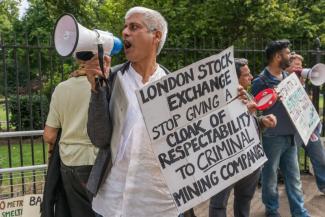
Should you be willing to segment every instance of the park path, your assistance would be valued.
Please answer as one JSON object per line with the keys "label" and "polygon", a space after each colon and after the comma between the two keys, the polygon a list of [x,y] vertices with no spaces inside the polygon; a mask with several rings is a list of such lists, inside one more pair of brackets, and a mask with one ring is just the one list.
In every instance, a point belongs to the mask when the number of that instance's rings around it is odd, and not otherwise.
{"label": "park path", "polygon": [[[311,215],[311,217],[325,217],[325,194],[320,193],[317,188],[315,181],[315,178],[311,175],[307,174],[301,176],[303,187],[304,198],[305,202],[305,206]],[[251,206],[251,217],[264,217],[264,206],[262,202],[261,193],[260,187],[255,193]],[[288,201],[286,195],[284,184],[279,184],[280,207],[279,211],[282,217],[291,217],[289,207]],[[208,207],[209,201],[205,201],[194,209],[197,217],[208,217]],[[227,210],[227,217],[233,217],[232,207],[233,203],[233,193],[229,200]]]}

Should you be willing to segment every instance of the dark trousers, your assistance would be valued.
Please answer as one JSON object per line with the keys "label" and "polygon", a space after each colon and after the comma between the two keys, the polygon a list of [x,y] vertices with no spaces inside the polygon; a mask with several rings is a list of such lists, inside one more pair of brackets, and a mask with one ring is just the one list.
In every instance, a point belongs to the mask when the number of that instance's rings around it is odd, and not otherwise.
{"label": "dark trousers", "polygon": [[61,161],[61,172],[62,180],[68,203],[70,211],[72,217],[95,217],[96,215],[92,208],[92,197],[88,193],[86,189],[86,185],[92,166],[66,166]]}
{"label": "dark trousers", "polygon": [[194,211],[193,207],[192,209],[188,210],[184,213],[181,214],[177,217],[196,217]]}
{"label": "dark trousers", "polygon": [[233,208],[235,217],[249,217],[251,201],[254,195],[259,178],[261,169],[257,169],[256,171],[235,183],[234,185],[230,186],[211,198],[210,200],[209,213],[209,217],[227,217],[227,205],[228,201],[232,188],[234,188],[234,206]]}

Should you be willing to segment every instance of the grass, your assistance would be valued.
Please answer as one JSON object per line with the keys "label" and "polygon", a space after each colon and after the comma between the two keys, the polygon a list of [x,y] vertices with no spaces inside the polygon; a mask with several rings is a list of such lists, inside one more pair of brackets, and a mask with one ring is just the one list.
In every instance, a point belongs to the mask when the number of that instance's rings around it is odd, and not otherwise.
{"label": "grass", "polygon": [[[0,181],[0,199],[10,197],[14,192],[14,196],[22,195],[35,192],[39,193],[42,192],[46,172],[43,170],[39,170],[35,171],[28,171],[20,172],[6,173],[2,174]],[[43,143],[34,143],[34,150],[32,151],[31,145],[29,140],[27,141],[23,141],[22,145],[16,144],[10,144],[11,158],[11,167],[28,166],[32,165],[32,153],[34,153],[34,165],[44,164],[43,151]],[[9,152],[8,145],[4,144],[0,144],[0,168],[9,168]],[[47,146],[45,146],[45,159],[47,159]],[[22,160],[20,159],[22,154]],[[24,185],[21,184],[24,183]]]}
{"label": "grass", "polygon": [[0,103],[1,101],[0,106],[0,121],[6,121],[6,114],[5,105],[4,100],[5,102],[5,97],[1,95],[0,96]]}
{"label": "grass", "polygon": [[[4,103],[0,103],[0,130],[2,130],[6,131],[7,130],[7,126],[6,122],[7,124],[6,110],[5,105]],[[14,128],[9,122],[9,128],[10,130],[14,129]],[[11,114],[9,111],[8,117],[9,121],[11,117]],[[0,97],[0,101],[3,101],[4,99],[4,97]]]}
{"label": "grass", "polygon": [[[301,146],[299,149],[298,161],[299,159],[299,165],[300,171],[304,172],[308,172],[308,171],[305,171],[305,152],[303,148]],[[311,165],[309,158],[307,158],[306,167],[307,170],[309,170],[308,169]]]}
{"label": "grass", "polygon": [[1,104],[0,109],[0,121],[6,121],[6,112],[4,106],[4,104]]}
{"label": "grass", "polygon": [[[11,167],[26,166],[34,165],[32,163],[32,148],[31,144],[27,143],[23,143],[21,149],[19,144],[10,144],[11,158],[11,163],[12,163]],[[9,151],[8,146],[9,145],[4,144],[0,145],[0,166],[3,168],[9,168]],[[34,144],[34,163],[35,165],[44,164],[43,153],[43,144],[41,143],[38,143]],[[47,159],[47,147],[45,144],[45,159]],[[21,160],[21,154],[22,155],[22,159],[24,160]]]}
{"label": "grass", "polygon": [[5,129],[6,129],[6,115],[5,104],[0,104],[0,130]]}

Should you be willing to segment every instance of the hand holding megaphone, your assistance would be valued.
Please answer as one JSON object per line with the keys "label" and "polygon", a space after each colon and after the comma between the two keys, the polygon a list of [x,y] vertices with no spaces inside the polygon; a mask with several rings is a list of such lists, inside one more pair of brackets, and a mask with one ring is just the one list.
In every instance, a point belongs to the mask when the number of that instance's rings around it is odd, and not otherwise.
{"label": "hand holding megaphone", "polygon": [[54,35],[54,42],[55,48],[59,55],[64,57],[79,53],[88,54],[86,55],[76,56],[83,60],[88,60],[92,58],[94,54],[98,53],[99,64],[104,74],[103,59],[103,55],[112,55],[116,54],[120,52],[122,48],[122,43],[120,39],[116,37],[114,37],[112,33],[100,30],[90,30],[79,24],[73,15],[69,14],[63,14],[57,21],[55,26]]}
{"label": "hand holding megaphone", "polygon": [[[301,77],[310,79],[313,85],[318,86],[322,85],[325,81],[325,65],[320,63],[316,64],[313,68],[309,69],[305,68],[296,68],[292,70]],[[279,94],[280,90],[279,90],[275,87],[273,88],[268,88],[263,90],[256,95],[254,99],[257,105],[256,108],[258,110],[265,110],[269,108],[274,105],[279,97],[280,93]]]}
{"label": "hand holding megaphone", "polygon": [[310,79],[311,83],[316,86],[318,86],[322,85],[325,81],[325,65],[321,63],[317,64],[310,69],[311,68],[296,68],[292,70],[299,76]]}
{"label": "hand holding megaphone", "polygon": [[86,75],[89,82],[93,91],[96,92],[98,87],[103,86],[104,82],[107,86],[107,80],[103,78],[108,78],[111,65],[111,57],[106,55],[104,57],[104,75],[98,64],[98,56],[96,53],[93,58],[87,61],[85,61],[81,64],[82,68],[78,70],[78,72],[83,71],[82,74]]}
{"label": "hand holding megaphone", "polygon": [[[296,68],[292,70],[294,72],[299,76],[310,79],[313,85],[318,86],[322,85],[325,81],[325,65],[321,63],[319,63],[312,67],[311,69],[307,68]],[[254,99],[257,105],[256,108],[258,110],[264,110],[268,109],[274,105],[278,99],[280,94],[276,87],[272,88],[268,88],[263,90],[256,95]]]}

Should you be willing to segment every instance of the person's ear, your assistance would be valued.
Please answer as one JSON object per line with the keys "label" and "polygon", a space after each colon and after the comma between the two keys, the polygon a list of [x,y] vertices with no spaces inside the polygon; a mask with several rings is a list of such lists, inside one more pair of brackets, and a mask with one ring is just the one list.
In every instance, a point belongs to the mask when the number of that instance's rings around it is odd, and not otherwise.
{"label": "person's ear", "polygon": [[160,42],[162,37],[162,33],[159,31],[155,31],[154,35],[154,39],[157,43],[158,45],[159,43]]}
{"label": "person's ear", "polygon": [[281,53],[279,52],[278,51],[275,55],[276,60],[281,60]]}

